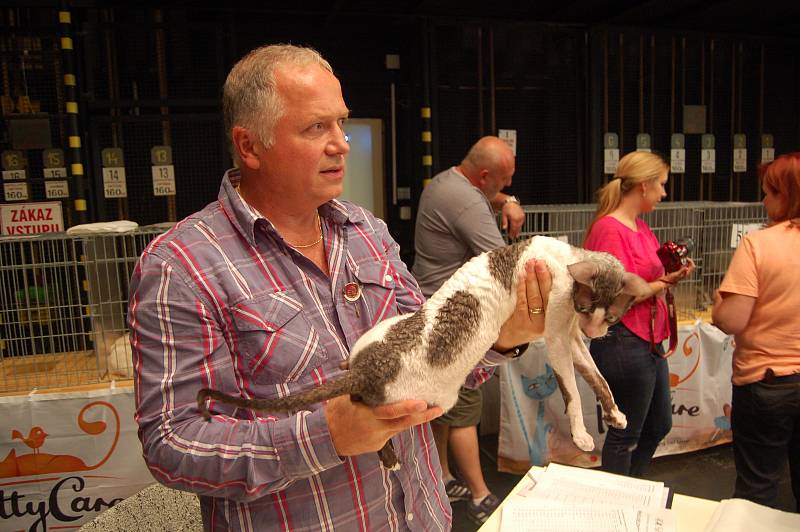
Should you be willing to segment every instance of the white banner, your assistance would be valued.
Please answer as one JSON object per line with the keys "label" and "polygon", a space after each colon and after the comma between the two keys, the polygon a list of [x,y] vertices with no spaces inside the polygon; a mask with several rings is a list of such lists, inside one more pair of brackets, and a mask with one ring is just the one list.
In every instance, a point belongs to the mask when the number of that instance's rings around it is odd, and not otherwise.
{"label": "white banner", "polygon": [[[607,428],[599,415],[600,407],[587,384],[577,375],[585,424],[595,443],[595,451],[583,453],[573,444],[563,401],[554,376],[546,363],[546,349],[543,342],[533,343],[526,354],[502,366],[500,384],[501,405],[498,456],[498,470],[523,474],[533,465],[544,465],[551,461],[585,467],[600,466],[600,455]],[[711,325],[699,322],[680,326],[678,348],[669,359],[673,417],[673,428],[658,448],[655,456],[693,451],[731,441],[730,423],[732,338]]]}
{"label": "white banner", "polygon": [[134,411],[133,388],[123,388],[64,393],[35,393],[25,396],[0,396],[0,416],[4,427],[0,435],[0,497],[0,530],[40,532],[78,528],[104,510],[155,482],[144,463],[133,417]]}

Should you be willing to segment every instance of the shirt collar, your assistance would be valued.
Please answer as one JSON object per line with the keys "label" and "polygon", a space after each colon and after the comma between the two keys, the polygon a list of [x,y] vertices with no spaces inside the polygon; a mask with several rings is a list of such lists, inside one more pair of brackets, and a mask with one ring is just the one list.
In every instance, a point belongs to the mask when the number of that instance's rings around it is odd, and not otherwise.
{"label": "shirt collar", "polygon": [[[269,219],[262,215],[242,198],[237,189],[241,178],[240,172],[236,167],[227,171],[223,178],[218,198],[222,207],[232,222],[251,245],[255,246],[255,232],[258,227],[264,227],[265,232],[276,232],[275,228]],[[333,199],[320,206],[319,214],[325,221],[340,225],[348,223],[356,223],[364,221],[363,213],[361,208],[351,203]]]}

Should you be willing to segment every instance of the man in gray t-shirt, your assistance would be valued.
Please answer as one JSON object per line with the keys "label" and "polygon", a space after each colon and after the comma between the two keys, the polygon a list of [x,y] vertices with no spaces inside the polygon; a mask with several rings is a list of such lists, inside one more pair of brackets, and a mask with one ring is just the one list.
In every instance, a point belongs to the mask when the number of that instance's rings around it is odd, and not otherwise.
{"label": "man in gray t-shirt", "polygon": [[[502,188],[510,186],[515,169],[514,155],[506,143],[498,137],[482,137],[469,151],[461,163],[436,175],[423,191],[418,208],[415,230],[415,260],[412,271],[425,297],[430,297],[458,268],[472,257],[505,244],[496,221],[493,206],[503,211],[503,226],[508,226],[510,236],[517,236],[525,216],[516,198],[499,192]],[[486,485],[481,471],[476,427],[481,415],[481,391],[462,388],[456,405],[448,412],[431,423],[443,471],[444,481],[451,501],[468,500],[468,515],[474,522],[483,523],[499,502]],[[451,450],[464,481],[454,478],[449,470],[448,459],[448,445]]]}

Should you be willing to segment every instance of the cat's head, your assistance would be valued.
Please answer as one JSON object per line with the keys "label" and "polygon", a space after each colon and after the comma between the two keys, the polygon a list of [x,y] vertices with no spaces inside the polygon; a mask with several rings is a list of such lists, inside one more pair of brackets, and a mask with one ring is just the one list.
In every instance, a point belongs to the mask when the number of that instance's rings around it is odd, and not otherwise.
{"label": "cat's head", "polygon": [[609,326],[618,323],[630,307],[636,297],[650,294],[649,284],[637,275],[626,271],[619,260],[607,253],[591,253],[582,261],[568,266],[568,271],[574,280],[573,293],[574,310],[578,313],[580,328],[587,337],[594,338],[605,336]]}

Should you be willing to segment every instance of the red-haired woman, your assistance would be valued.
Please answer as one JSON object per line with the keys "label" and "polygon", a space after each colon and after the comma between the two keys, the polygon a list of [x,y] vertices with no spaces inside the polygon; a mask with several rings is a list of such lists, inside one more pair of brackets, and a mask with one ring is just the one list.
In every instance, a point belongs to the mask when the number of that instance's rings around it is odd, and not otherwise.
{"label": "red-haired woman", "polygon": [[796,500],[796,511],[800,511],[800,252],[800,152],[794,152],[760,167],[759,173],[764,196],[763,200],[770,223],[769,227],[745,236],[736,251],[723,281],[716,294],[712,317],[714,324],[726,333],[735,335],[736,348],[733,357],[732,427],[734,456],[737,474],[734,496],[770,506],[776,505],[779,480],[788,457],[793,492]]}

